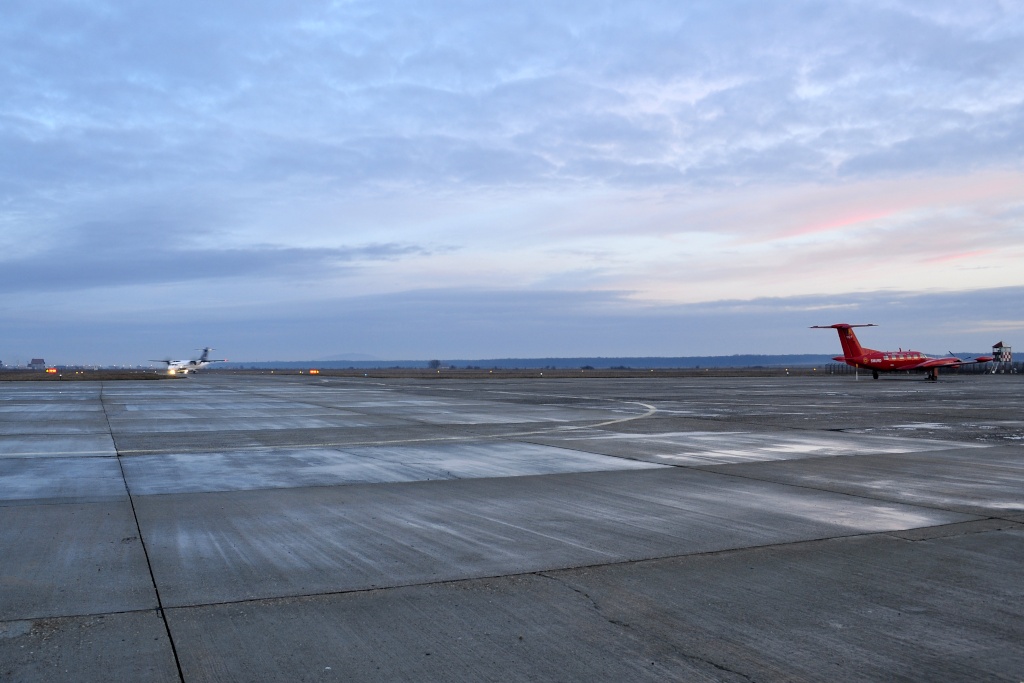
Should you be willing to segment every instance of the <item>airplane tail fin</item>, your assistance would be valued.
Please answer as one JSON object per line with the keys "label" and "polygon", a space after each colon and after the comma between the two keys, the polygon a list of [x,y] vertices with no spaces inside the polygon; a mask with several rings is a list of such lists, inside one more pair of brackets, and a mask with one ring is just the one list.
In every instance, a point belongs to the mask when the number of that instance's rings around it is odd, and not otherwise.
{"label": "airplane tail fin", "polygon": [[852,328],[857,327],[862,327],[877,326],[874,324],[851,324],[842,323],[826,326],[812,326],[812,328],[821,329],[835,329],[837,330],[844,353],[844,358],[847,359],[861,357],[872,350],[862,347]]}
{"label": "airplane tail fin", "polygon": [[210,347],[205,347],[202,349],[202,354],[199,359],[200,362],[205,362],[209,360],[208,357],[210,351],[215,350]]}

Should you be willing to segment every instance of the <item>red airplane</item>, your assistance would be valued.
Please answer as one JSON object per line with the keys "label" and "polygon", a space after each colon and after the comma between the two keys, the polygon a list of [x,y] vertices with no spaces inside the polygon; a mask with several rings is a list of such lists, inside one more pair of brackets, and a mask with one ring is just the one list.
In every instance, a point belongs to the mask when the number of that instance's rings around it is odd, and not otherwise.
{"label": "red airplane", "polygon": [[979,356],[972,360],[965,360],[952,356],[940,358],[933,358],[917,351],[879,351],[862,347],[852,328],[877,326],[873,324],[852,324],[841,323],[828,326],[811,326],[815,329],[837,329],[845,356],[836,356],[833,360],[844,362],[853,367],[872,370],[873,379],[878,379],[881,372],[920,370],[926,371],[926,379],[934,381],[938,379],[939,368],[946,367],[957,368],[965,364],[982,363],[992,361],[993,356]]}

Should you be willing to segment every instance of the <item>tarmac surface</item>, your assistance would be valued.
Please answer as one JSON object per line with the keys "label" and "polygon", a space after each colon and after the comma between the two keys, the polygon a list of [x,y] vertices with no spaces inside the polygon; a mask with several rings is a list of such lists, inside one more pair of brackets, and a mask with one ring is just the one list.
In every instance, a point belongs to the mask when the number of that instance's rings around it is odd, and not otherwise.
{"label": "tarmac surface", "polygon": [[206,374],[170,382],[5,382],[0,392],[0,681],[1023,681],[1024,676],[1024,377],[946,375],[937,384],[902,375],[875,381],[851,377],[421,380]]}

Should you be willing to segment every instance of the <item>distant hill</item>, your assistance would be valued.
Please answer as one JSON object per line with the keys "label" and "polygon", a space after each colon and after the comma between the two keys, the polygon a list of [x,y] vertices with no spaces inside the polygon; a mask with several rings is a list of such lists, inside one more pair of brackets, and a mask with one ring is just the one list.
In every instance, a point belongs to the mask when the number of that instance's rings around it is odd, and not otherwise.
{"label": "distant hill", "polygon": [[344,361],[377,362],[381,362],[381,360],[373,355],[360,353],[343,353],[324,357],[311,362],[327,362]]}
{"label": "distant hill", "polygon": [[[442,367],[500,369],[530,369],[539,368],[570,369],[587,367],[597,369],[629,368],[633,369],[763,367],[806,366],[822,365],[832,362],[832,356],[823,354],[798,354],[780,355],[738,354],[729,356],[655,357],[587,357],[541,358],[465,359],[439,359]],[[369,360],[353,358],[334,360],[237,362],[218,364],[218,367],[248,369],[279,369],[315,368],[331,369],[427,368],[430,361],[418,360]]]}

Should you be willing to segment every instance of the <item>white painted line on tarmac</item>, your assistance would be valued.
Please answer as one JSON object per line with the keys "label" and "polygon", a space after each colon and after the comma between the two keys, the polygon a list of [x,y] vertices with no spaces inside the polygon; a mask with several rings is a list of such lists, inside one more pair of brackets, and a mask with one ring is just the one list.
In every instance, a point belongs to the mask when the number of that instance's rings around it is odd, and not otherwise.
{"label": "white painted line on tarmac", "polygon": [[213,449],[184,449],[180,448],[160,449],[118,449],[119,455],[170,453],[222,453],[240,451],[267,451],[283,449],[326,448],[340,448],[360,446],[372,446],[440,442],[455,443],[541,435],[556,432],[563,433],[571,431],[604,427],[650,417],[659,411],[656,407],[640,402],[631,401],[622,403],[643,406],[647,410],[643,413],[598,423],[582,425],[560,425],[536,430],[484,435],[479,434],[473,435],[438,437],[425,437],[385,440],[330,442],[320,442],[313,444],[291,444],[259,446],[220,447]]}

